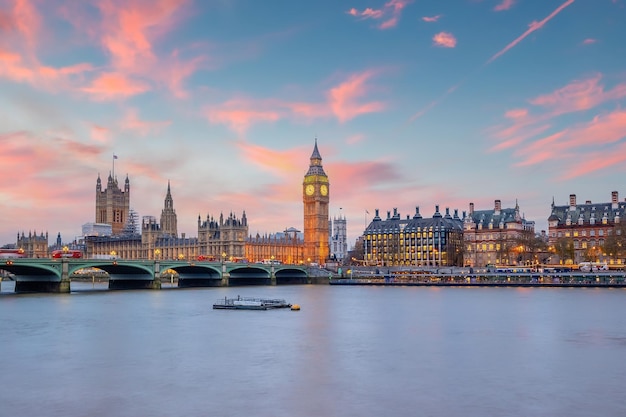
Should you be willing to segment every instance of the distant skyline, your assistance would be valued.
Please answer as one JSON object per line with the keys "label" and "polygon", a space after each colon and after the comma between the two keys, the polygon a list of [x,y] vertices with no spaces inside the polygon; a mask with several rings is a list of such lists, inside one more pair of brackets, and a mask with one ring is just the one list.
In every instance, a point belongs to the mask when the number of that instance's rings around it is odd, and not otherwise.
{"label": "distant skyline", "polygon": [[15,242],[17,232],[48,232],[52,242],[59,231],[66,243],[81,234],[81,225],[95,220],[95,184],[99,174],[105,184],[115,156],[115,174],[121,184],[128,174],[131,186],[131,207],[141,216],[160,216],[169,180],[180,233],[197,236],[197,217],[247,213],[251,235],[280,232],[289,227],[303,228],[302,182],[316,138],[330,184],[330,217],[345,216],[348,222],[348,243],[350,247],[379,208],[382,218],[396,207],[403,217],[414,214],[416,205],[424,217],[432,216],[436,205],[463,213],[473,201],[477,210],[491,208],[498,198],[504,207],[514,207],[516,199],[525,217],[536,222],[537,231],[546,229],[551,203],[566,205],[571,193],[580,201],[608,202],[613,190],[625,199],[626,119],[626,0],[371,0],[302,2],[287,0],[91,0],[0,0],[0,227],[0,245]]}

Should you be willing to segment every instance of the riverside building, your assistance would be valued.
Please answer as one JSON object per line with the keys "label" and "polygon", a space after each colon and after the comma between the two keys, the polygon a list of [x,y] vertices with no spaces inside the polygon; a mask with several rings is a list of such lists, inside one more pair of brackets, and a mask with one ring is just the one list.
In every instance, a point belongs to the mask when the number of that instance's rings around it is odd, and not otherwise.
{"label": "riverside building", "polygon": [[154,216],[144,216],[139,233],[134,232],[134,227],[119,223],[121,218],[130,221],[133,217],[129,208],[130,182],[126,176],[124,191],[120,190],[115,179],[109,176],[106,190],[103,191],[99,175],[96,186],[96,223],[112,225],[112,236],[84,236],[86,257],[109,257],[133,259],[162,259],[199,260],[234,262],[261,262],[267,260],[292,264],[325,263],[329,256],[329,226],[328,209],[330,198],[328,177],[324,171],[316,139],[308,170],[304,177],[303,190],[304,234],[294,228],[288,228],[284,232],[262,236],[250,236],[248,221],[245,211],[239,216],[232,212],[227,216],[220,214],[217,219],[208,214],[205,219],[198,216],[197,225],[197,237],[188,238],[183,234],[179,237],[177,227],[177,218],[169,181],[159,222]]}
{"label": "riverside building", "polygon": [[522,237],[530,235],[534,236],[534,221],[527,221],[521,213],[517,200],[513,208],[502,208],[501,200],[495,200],[493,209],[475,210],[474,203],[469,203],[469,214],[465,217],[463,222],[465,249],[465,266],[484,267],[488,265],[514,265],[523,250],[520,243],[524,241]]}
{"label": "riverside building", "polygon": [[[576,194],[570,194],[568,205],[555,205],[553,200],[551,207],[551,213],[548,219],[548,232],[550,249],[559,260],[561,264],[577,264],[583,261],[604,261],[611,265],[624,265],[624,246],[619,244],[624,238],[626,215],[626,199],[620,203],[618,192],[613,190],[610,202],[592,203],[589,199],[583,204],[578,204]],[[615,237],[619,238],[615,248],[611,248]]]}
{"label": "riverside building", "polygon": [[462,248],[463,242],[463,221],[458,215],[458,211],[454,210],[454,215],[450,215],[448,207],[444,215],[440,214],[438,204],[432,218],[423,218],[417,206],[415,214],[411,217],[402,218],[395,207],[392,216],[389,211],[385,220],[381,219],[378,208],[375,212],[375,216],[364,232],[363,240],[365,265],[392,266],[463,266],[463,260]]}

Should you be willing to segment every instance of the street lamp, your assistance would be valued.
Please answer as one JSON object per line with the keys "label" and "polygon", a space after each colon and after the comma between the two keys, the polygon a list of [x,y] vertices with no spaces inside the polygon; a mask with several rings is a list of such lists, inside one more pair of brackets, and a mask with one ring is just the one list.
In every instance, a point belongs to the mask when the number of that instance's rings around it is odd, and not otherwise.
{"label": "street lamp", "polygon": [[183,259],[184,261],[185,255],[181,253],[178,255],[178,259],[182,261]]}
{"label": "street lamp", "polygon": [[154,255],[155,259],[159,259],[160,257],[161,252],[158,248],[154,250]]}
{"label": "street lamp", "polygon": [[110,253],[111,259],[116,259],[116,251],[114,250],[113,249]]}

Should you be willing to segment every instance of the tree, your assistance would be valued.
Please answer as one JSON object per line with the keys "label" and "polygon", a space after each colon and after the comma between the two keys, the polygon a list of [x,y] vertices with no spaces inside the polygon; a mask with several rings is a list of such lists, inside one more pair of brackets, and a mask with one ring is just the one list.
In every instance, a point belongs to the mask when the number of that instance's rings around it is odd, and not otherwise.
{"label": "tree", "polygon": [[[530,260],[530,262],[534,263],[539,261],[538,256],[542,253],[546,252],[547,248],[547,242],[539,235],[535,234],[533,230],[524,230],[517,238],[515,242],[516,246],[511,249],[516,249],[520,252],[519,257],[520,257],[519,261],[526,261]],[[572,251],[573,249],[573,241],[572,243]]]}
{"label": "tree", "polygon": [[350,264],[354,263],[353,259],[360,261],[365,261],[364,256],[364,237],[362,236],[357,239],[357,240],[352,250],[348,251],[348,256],[344,260],[344,262]]}
{"label": "tree", "polygon": [[626,223],[616,223],[614,227],[606,238],[603,246],[602,247],[602,251],[612,260],[616,261],[625,257],[626,255]]}
{"label": "tree", "polygon": [[569,238],[559,238],[555,243],[554,248],[555,252],[559,257],[564,264],[566,260],[572,260],[573,263],[575,252],[573,239]]}

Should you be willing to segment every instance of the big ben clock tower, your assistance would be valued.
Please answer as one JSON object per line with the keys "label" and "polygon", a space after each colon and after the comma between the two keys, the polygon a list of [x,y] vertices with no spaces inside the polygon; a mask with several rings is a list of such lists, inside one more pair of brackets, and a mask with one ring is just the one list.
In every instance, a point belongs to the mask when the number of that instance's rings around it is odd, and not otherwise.
{"label": "big ben clock tower", "polygon": [[315,139],[315,145],[310,160],[310,165],[308,171],[304,177],[303,186],[304,220],[304,257],[307,262],[315,262],[321,265],[326,262],[329,255],[329,185],[328,178],[323,169],[322,164],[322,159],[318,150],[317,143],[317,139]]}

